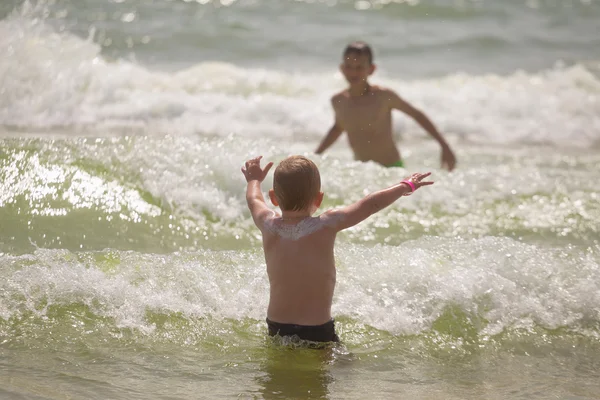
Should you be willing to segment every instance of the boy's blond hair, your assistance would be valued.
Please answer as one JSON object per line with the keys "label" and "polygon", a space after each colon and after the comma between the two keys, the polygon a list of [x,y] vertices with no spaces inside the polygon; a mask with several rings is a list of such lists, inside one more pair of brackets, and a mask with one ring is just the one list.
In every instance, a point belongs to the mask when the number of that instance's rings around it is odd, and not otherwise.
{"label": "boy's blond hair", "polygon": [[321,185],[320,174],[317,166],[310,160],[303,156],[290,156],[282,161],[274,171],[273,189],[278,203],[281,209],[287,211],[298,211],[308,209],[313,201],[320,192]]}

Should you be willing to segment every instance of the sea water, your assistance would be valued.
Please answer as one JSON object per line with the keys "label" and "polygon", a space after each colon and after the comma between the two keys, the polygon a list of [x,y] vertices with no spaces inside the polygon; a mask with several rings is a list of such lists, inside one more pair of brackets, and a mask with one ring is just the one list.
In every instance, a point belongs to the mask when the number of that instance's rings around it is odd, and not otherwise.
{"label": "sea water", "polygon": [[[0,5],[0,399],[213,399],[217,398],[444,399],[600,399],[600,37],[597,33],[600,5],[596,0],[420,0],[401,1],[293,0],[56,0],[36,3],[8,0]],[[268,340],[265,320],[269,289],[259,234],[245,205],[244,160],[259,155],[274,163],[291,154],[305,154],[319,165],[325,199],[321,210],[346,205],[417,172],[431,171],[435,184],[407,197],[338,236],[335,254],[338,280],[332,309],[342,344],[323,351],[282,345]],[[338,69],[344,44],[358,38],[372,43],[378,68],[371,81],[392,88],[431,117],[455,150],[459,164],[453,173],[440,169],[440,147],[412,120],[394,113],[395,136],[407,167],[391,169],[354,161],[344,137],[321,157],[313,151],[334,120],[328,98],[345,86]],[[271,188],[271,174],[262,189]]]}

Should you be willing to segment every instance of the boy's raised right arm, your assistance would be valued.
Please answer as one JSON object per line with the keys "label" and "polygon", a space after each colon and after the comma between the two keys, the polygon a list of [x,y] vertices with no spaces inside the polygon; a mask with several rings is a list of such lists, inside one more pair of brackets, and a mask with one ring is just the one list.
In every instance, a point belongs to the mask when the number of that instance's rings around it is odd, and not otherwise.
{"label": "boy's raised right arm", "polygon": [[269,162],[263,170],[260,165],[261,156],[249,160],[245,164],[245,165],[241,170],[245,177],[247,182],[246,198],[247,204],[253,219],[257,227],[262,231],[266,218],[274,213],[266,205],[261,189],[261,183],[265,178],[273,164],[272,162]]}
{"label": "boy's raised right arm", "polygon": [[397,184],[376,192],[372,193],[355,203],[340,209],[330,210],[327,214],[336,220],[335,229],[339,231],[356,225],[375,213],[387,207],[401,197],[409,194],[422,186],[432,185],[435,182],[429,181],[421,181],[432,173],[416,173],[409,178]]}

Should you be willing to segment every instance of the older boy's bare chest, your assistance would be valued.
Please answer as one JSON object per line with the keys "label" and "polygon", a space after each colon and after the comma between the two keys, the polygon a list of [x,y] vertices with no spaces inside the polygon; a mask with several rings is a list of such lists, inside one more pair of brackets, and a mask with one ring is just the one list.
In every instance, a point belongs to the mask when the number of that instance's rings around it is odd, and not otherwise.
{"label": "older boy's bare chest", "polygon": [[348,131],[365,130],[378,130],[381,126],[386,124],[390,117],[391,113],[387,104],[381,96],[374,94],[354,98],[348,97],[341,99],[335,106],[338,121],[341,123],[343,128]]}

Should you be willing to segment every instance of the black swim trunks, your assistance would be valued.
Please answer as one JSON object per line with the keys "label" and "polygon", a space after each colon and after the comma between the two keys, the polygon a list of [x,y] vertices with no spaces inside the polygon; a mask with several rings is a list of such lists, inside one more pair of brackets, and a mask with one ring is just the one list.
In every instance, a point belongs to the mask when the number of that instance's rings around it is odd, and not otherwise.
{"label": "black swim trunks", "polygon": [[280,323],[272,321],[267,318],[268,331],[270,336],[274,336],[278,335],[283,337],[297,335],[300,339],[315,342],[339,342],[339,338],[335,332],[334,320],[333,319],[321,325],[312,326]]}

